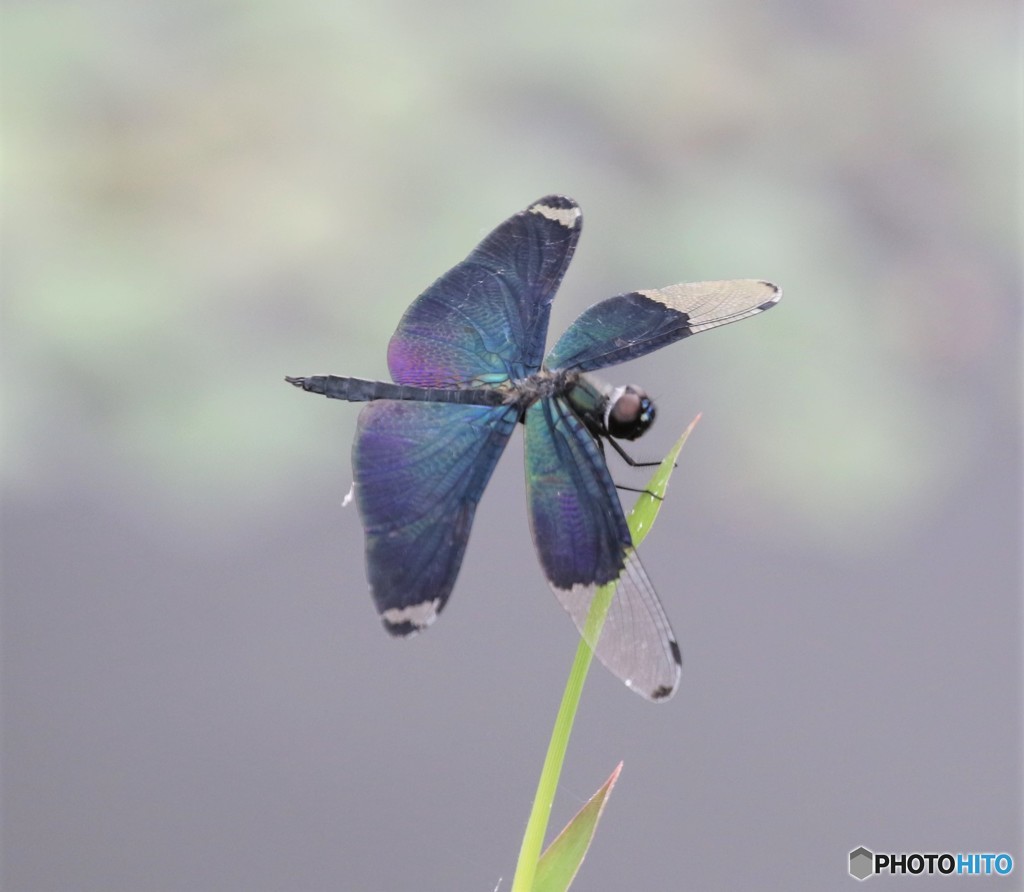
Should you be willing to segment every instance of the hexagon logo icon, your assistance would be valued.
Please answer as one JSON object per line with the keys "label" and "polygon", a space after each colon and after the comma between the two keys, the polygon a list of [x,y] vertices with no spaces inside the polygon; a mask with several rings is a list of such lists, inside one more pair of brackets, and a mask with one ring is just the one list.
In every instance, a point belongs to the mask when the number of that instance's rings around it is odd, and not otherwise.
{"label": "hexagon logo icon", "polygon": [[874,873],[873,864],[873,853],[865,847],[861,846],[849,853],[849,874],[861,882]]}

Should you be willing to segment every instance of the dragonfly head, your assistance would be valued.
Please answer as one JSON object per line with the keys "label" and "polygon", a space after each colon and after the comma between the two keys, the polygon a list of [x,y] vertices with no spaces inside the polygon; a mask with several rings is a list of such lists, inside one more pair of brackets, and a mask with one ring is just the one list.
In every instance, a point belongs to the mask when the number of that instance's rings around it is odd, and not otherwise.
{"label": "dragonfly head", "polygon": [[608,396],[604,420],[606,429],[609,435],[617,439],[635,440],[648,430],[656,417],[655,406],[644,390],[632,385],[626,385],[614,389]]}

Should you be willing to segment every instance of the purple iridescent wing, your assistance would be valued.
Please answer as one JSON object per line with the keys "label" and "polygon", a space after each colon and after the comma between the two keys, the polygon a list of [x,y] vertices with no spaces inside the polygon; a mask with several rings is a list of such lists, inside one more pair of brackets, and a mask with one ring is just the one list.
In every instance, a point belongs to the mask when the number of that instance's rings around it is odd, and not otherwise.
{"label": "purple iridescent wing", "polygon": [[599,586],[616,581],[617,590],[598,641],[587,641],[607,668],[634,690],[652,700],[667,699],[675,691],[681,672],[681,654],[665,613],[636,554],[618,497],[599,445],[563,398],[557,397],[536,402],[526,413],[526,467],[528,506],[535,546],[552,590],[583,635],[591,601]]}
{"label": "purple iridescent wing", "polygon": [[353,453],[355,492],[365,531],[367,569],[372,595],[386,630],[395,635],[408,635],[430,624],[445,605],[461,566],[476,508],[494,468],[518,419],[518,410],[508,406],[493,407],[444,403],[381,400],[369,403],[360,413]]}
{"label": "purple iridescent wing", "polygon": [[395,382],[426,387],[452,388],[494,385],[538,371],[544,351],[551,302],[574,252],[582,224],[581,212],[575,202],[563,196],[546,196],[497,226],[465,259],[434,282],[409,307],[390,342],[388,352],[389,369]]}

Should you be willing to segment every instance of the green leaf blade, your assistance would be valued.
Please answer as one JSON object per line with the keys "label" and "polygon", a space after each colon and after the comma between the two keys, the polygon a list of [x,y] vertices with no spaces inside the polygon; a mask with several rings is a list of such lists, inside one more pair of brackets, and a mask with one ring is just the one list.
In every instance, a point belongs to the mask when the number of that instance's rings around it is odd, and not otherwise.
{"label": "green leaf blade", "polygon": [[638,546],[648,534],[660,510],[661,505],[667,490],[670,477],[675,469],[678,457],[687,439],[702,416],[698,414],[691,422],[672,448],[659,465],[647,486],[647,491],[641,493],[628,516],[627,521],[633,541],[634,547]]}
{"label": "green leaf blade", "polygon": [[607,780],[562,830],[545,851],[538,863],[532,892],[565,892],[574,880],[591,844],[606,803],[622,769],[624,763],[620,762]]}

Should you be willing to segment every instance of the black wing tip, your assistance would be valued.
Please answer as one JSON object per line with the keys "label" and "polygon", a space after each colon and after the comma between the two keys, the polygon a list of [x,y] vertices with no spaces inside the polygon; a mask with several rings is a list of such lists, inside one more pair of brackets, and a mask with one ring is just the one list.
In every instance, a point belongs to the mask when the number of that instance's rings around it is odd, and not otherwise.
{"label": "black wing tip", "polygon": [[676,666],[676,672],[675,677],[671,685],[660,685],[648,694],[650,700],[657,702],[662,702],[671,699],[678,687],[681,676],[682,664],[682,657],[680,648],[678,642],[673,638],[669,638],[668,643],[671,654]]}
{"label": "black wing tip", "polygon": [[651,690],[645,690],[637,686],[631,681],[626,682],[627,687],[652,702],[665,702],[671,699],[678,689],[680,676],[678,672],[671,684],[661,684]]}
{"label": "black wing tip", "polygon": [[551,220],[571,230],[580,228],[582,220],[582,215],[578,204],[571,198],[562,195],[552,194],[541,198],[529,205],[526,212],[536,214]]}
{"label": "black wing tip", "polygon": [[[681,672],[682,662],[682,657],[680,648],[678,642],[672,637],[669,641],[669,646],[672,656],[677,667],[677,673]],[[677,675],[677,682],[678,680],[678,673]]]}
{"label": "black wing tip", "polygon": [[388,633],[396,637],[406,637],[424,630],[435,621],[443,605],[443,598],[432,598],[412,604],[396,607],[381,608],[378,601],[381,622]]}
{"label": "black wing tip", "polygon": [[401,638],[408,637],[417,633],[421,630],[421,627],[409,621],[394,623],[388,621],[387,619],[381,618],[381,621],[384,628],[391,636]]}
{"label": "black wing tip", "polygon": [[770,297],[759,305],[758,309],[762,311],[769,309],[780,301],[782,296],[782,289],[777,285],[771,282],[764,280],[759,280],[759,284],[763,285],[771,289],[771,293]]}
{"label": "black wing tip", "polygon": [[284,380],[288,383],[300,388],[304,387],[305,379],[304,377],[297,377],[285,376]]}

